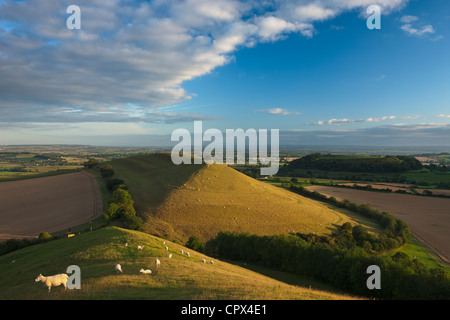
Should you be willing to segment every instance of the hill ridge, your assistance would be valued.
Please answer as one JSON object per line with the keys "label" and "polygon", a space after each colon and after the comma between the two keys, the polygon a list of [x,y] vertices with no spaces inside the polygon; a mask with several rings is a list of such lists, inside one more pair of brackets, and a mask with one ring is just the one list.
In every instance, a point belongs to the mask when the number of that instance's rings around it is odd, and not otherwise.
{"label": "hill ridge", "polygon": [[123,179],[129,188],[130,193],[135,201],[136,211],[145,219],[145,229],[147,233],[170,239],[176,239],[185,243],[189,237],[196,235],[204,241],[211,239],[220,231],[248,232],[258,234],[285,234],[293,232],[328,234],[337,226],[349,221],[357,224],[357,219],[327,205],[301,196],[287,190],[270,185],[247,176],[225,165],[214,164],[210,165],[173,165],[168,154],[156,154],[158,155],[138,156],[115,160],[110,163],[116,172],[115,177]]}

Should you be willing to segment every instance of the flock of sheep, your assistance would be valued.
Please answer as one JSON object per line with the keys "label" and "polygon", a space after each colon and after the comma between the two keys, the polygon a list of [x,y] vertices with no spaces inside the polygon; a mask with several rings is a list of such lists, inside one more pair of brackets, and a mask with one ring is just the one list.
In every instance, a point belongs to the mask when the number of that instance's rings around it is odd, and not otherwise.
{"label": "flock of sheep", "polygon": [[[50,293],[52,286],[56,286],[63,285],[67,289],[68,274],[63,273],[51,276],[43,276],[41,273],[35,280],[35,282],[40,282],[44,283],[47,287]],[[148,269],[141,268],[139,272],[142,274],[152,274],[152,270]],[[124,273],[120,264],[116,264],[115,267],[116,273]],[[155,266],[160,268],[161,262],[157,257],[155,260]],[[178,252],[182,255],[185,254],[189,258],[191,253],[181,250]],[[143,250],[144,246],[140,245],[136,247],[139,250]],[[206,263],[206,261],[203,257],[200,262]],[[165,250],[168,251],[169,250],[168,246],[165,246]],[[168,258],[172,258],[172,254],[168,254]],[[210,260],[210,264],[213,264],[215,262],[212,260]],[[125,247],[128,247],[128,243],[125,243]],[[162,243],[165,244],[165,241]]]}
{"label": "flock of sheep", "polygon": [[[143,274],[150,274],[153,272],[149,269],[145,269],[141,268],[139,272]],[[116,272],[119,273],[123,273],[122,268],[120,264],[116,264],[115,267]],[[181,255],[185,254],[187,256],[185,257],[190,257],[190,253],[189,252],[185,252],[182,250],[178,251]],[[160,261],[157,257],[155,260],[155,265],[156,267],[160,267],[161,262]],[[140,245],[136,247],[139,250],[141,250],[145,247]],[[201,260],[201,262],[206,263],[206,261],[203,257]],[[168,246],[165,246],[165,250],[167,251],[169,250]],[[172,258],[172,254],[168,254],[168,258]],[[215,262],[212,260],[210,260],[210,264],[212,264]],[[125,243],[125,247],[128,247],[128,243]],[[165,244],[165,241],[162,243]]]}

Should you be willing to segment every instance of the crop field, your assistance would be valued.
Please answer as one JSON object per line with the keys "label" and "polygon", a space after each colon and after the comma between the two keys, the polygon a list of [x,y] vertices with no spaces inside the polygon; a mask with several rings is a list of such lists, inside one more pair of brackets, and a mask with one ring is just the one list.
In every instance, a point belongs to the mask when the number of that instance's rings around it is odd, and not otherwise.
{"label": "crop field", "polygon": [[370,204],[372,208],[382,211],[387,211],[393,215],[406,222],[410,228],[412,234],[436,252],[443,260],[450,261],[450,200],[445,198],[425,197],[411,195],[383,193],[341,188],[321,186],[309,186],[308,190],[320,192],[329,196],[333,196],[340,200],[346,199],[359,204]]}
{"label": "crop field", "polygon": [[102,201],[96,180],[93,176],[83,172],[78,172],[61,175],[41,178],[4,182],[0,182],[0,241],[15,238],[35,237],[42,232],[58,232],[90,221],[100,216],[102,211]]}

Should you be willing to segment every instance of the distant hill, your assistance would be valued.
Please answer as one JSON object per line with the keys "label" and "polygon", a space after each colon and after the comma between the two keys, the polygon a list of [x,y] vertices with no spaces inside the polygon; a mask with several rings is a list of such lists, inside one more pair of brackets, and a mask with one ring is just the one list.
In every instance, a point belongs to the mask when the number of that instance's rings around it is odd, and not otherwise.
{"label": "distant hill", "polygon": [[388,173],[399,172],[406,172],[412,170],[417,170],[423,168],[422,164],[415,157],[407,156],[371,156],[349,155],[336,155],[315,153],[317,154],[311,154],[292,161],[286,166],[280,168],[279,175],[285,175],[289,172],[298,169],[310,169],[332,171],[357,172]]}
{"label": "distant hill", "polygon": [[[31,246],[0,256],[0,300],[19,299],[23,300],[80,299],[152,299],[156,300],[219,299],[348,299],[348,296],[289,285],[249,270],[208,257],[179,245],[168,241],[164,244],[162,239],[144,233],[111,227],[71,237]],[[81,270],[81,289],[66,290],[61,286],[52,288],[50,294],[42,283],[37,283],[33,280],[40,274],[47,276],[66,272],[68,265],[78,265]],[[139,274],[141,268],[153,270],[151,275]],[[116,272],[114,266],[121,263],[123,274]],[[190,257],[179,254],[179,250],[190,251]],[[154,262],[157,257],[162,263],[157,269]],[[144,245],[143,251],[136,250],[138,245]],[[169,253],[173,255],[172,259],[167,258]],[[204,257],[207,263],[200,262]],[[166,244],[170,250],[165,250]],[[215,264],[209,263],[213,259]]]}
{"label": "distant hill", "polygon": [[155,155],[135,156],[109,162],[115,173],[114,177],[125,181],[134,200],[137,213],[145,218],[145,232],[170,239],[176,239],[184,243],[191,236],[197,236],[206,241],[216,236],[219,231],[236,231],[263,235],[282,234],[293,232],[329,234],[334,227],[349,221],[353,223],[361,222],[360,217],[350,216],[329,206],[277,187],[269,185],[249,177],[225,165],[173,165],[169,154],[153,154]]}

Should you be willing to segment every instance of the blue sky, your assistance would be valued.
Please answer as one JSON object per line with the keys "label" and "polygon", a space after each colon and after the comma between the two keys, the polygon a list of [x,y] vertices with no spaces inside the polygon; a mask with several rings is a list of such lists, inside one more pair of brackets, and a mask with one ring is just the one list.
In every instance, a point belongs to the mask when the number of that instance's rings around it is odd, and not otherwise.
{"label": "blue sky", "polygon": [[[213,2],[204,0],[135,2],[131,1],[77,1],[81,9],[82,26],[80,31],[65,29],[66,2],[47,1],[0,2],[0,144],[65,143],[115,145],[170,145],[170,133],[177,128],[192,129],[194,120],[203,120],[204,128],[280,129],[281,144],[384,145],[416,146],[427,145],[450,145],[450,2],[443,0],[419,1],[394,0],[390,1],[310,0],[267,2],[223,0]],[[368,30],[365,11],[370,3],[382,6],[380,30]]]}

